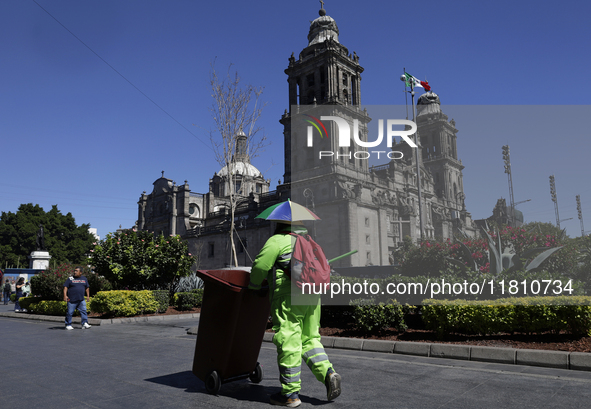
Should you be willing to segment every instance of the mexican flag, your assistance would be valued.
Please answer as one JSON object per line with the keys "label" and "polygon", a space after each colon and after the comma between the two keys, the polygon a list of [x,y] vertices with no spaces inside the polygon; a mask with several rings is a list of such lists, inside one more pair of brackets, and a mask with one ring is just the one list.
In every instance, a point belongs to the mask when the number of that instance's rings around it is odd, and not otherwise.
{"label": "mexican flag", "polygon": [[405,82],[407,87],[411,87],[411,83],[414,87],[419,87],[423,88],[427,91],[431,91],[431,88],[427,81],[421,81],[419,80],[415,77],[405,72],[404,74],[406,78]]}

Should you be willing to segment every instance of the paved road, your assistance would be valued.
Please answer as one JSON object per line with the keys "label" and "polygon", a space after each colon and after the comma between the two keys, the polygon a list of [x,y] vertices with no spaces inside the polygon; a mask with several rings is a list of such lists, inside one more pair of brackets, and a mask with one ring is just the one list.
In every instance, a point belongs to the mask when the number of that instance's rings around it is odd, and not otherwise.
{"label": "paved road", "polygon": [[[202,382],[191,373],[196,336],[186,335],[186,330],[198,325],[195,319],[113,325],[65,331],[62,324],[0,317],[0,331],[2,338],[0,407],[55,408],[65,409],[88,408],[256,408],[268,406],[268,395],[279,391],[274,345],[263,343],[259,359],[265,370],[265,379],[258,386],[245,380],[223,385],[219,396],[207,395]],[[588,408],[591,400],[591,372],[496,364],[344,350],[328,349],[328,353],[337,370],[343,376],[343,394],[333,403],[326,404],[324,387],[304,367],[303,376],[302,407],[322,406],[328,408],[552,408]]]}

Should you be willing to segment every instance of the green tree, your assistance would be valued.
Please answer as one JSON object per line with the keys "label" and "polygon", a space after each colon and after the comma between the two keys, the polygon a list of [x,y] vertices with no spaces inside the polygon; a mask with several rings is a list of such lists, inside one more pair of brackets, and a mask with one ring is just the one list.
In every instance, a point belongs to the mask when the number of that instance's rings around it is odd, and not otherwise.
{"label": "green tree", "polygon": [[8,212],[2,212],[0,218],[0,259],[4,265],[28,267],[28,257],[32,251],[36,250],[36,239],[40,224],[44,225],[45,246],[52,257],[51,262],[60,263],[68,262],[75,263],[81,263],[85,261],[89,251],[93,246],[94,236],[88,232],[89,224],[77,225],[71,213],[64,215],[58,210],[57,205],[53,205],[51,210],[47,212],[40,206],[29,203],[20,205],[16,213]]}
{"label": "green tree", "polygon": [[543,222],[530,222],[521,226],[521,229],[523,229],[530,233],[539,235],[540,236],[547,236],[545,235],[553,236],[562,241],[568,237],[566,233],[565,229],[561,230],[558,227],[551,223]]}
{"label": "green tree", "polygon": [[127,230],[108,235],[91,250],[91,262],[95,268],[95,272],[109,280],[116,288],[121,289],[141,290],[146,289],[164,289],[172,291],[179,279],[190,274],[191,268],[195,261],[194,257],[189,253],[187,243],[178,236],[165,237],[161,235],[155,238],[151,233],[144,231]]}
{"label": "green tree", "polygon": [[575,244],[578,249],[577,268],[576,270],[577,276],[576,278],[584,282],[586,286],[587,294],[591,294],[591,234],[586,236],[578,237],[573,240]]}

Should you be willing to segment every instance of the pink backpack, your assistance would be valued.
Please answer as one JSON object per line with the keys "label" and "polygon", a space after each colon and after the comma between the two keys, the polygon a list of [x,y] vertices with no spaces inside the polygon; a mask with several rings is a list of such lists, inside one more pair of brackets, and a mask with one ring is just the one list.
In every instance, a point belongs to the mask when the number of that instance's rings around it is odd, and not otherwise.
{"label": "pink backpack", "polygon": [[330,283],[330,266],[322,248],[307,234],[302,235],[294,233],[288,233],[296,237],[296,241],[291,256],[290,268],[285,270],[287,270],[287,274],[290,278],[299,288],[303,288],[304,283],[312,284],[304,289],[310,289],[317,294],[325,292],[326,285]]}

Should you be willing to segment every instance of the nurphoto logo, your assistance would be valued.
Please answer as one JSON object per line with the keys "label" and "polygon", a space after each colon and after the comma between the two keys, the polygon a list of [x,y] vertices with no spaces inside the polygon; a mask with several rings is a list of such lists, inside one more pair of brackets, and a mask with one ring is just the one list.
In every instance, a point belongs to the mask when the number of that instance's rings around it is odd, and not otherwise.
{"label": "nurphoto logo", "polygon": [[[410,136],[416,133],[417,127],[414,121],[397,119],[378,119],[378,134],[376,139],[372,141],[364,141],[360,138],[358,118],[353,120],[353,132],[351,133],[350,123],[345,119],[338,116],[321,116],[318,118],[310,115],[304,114],[305,120],[309,125],[307,127],[306,143],[307,147],[314,147],[314,135],[317,134],[322,138],[329,138],[326,121],[333,121],[336,125],[336,136],[338,143],[338,147],[351,147],[351,141],[362,150],[350,150],[345,153],[334,151],[319,151],[319,158],[336,156],[337,158],[342,157],[361,159],[369,159],[374,153],[379,160],[382,153],[390,159],[402,159],[404,155],[399,151],[381,151],[375,150],[369,151],[365,148],[374,148],[380,146],[386,137],[386,144],[388,148],[392,148],[395,137],[399,137],[412,148],[418,148]],[[394,129],[395,126],[401,126],[405,129]]]}

